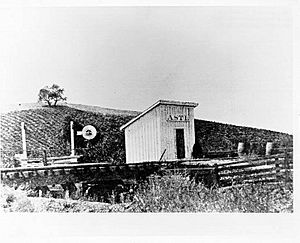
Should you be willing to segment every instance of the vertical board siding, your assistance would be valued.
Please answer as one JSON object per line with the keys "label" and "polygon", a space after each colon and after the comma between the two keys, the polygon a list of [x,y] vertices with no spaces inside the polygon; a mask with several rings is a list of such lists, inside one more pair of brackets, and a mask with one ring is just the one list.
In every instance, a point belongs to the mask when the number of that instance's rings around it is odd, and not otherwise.
{"label": "vertical board siding", "polygon": [[[171,105],[161,104],[156,107],[137,120],[125,129],[126,155],[126,162],[158,161],[165,149],[166,150],[162,160],[177,159],[176,140],[176,129],[184,129],[185,157],[190,159],[192,150],[195,141],[194,122],[194,107],[175,105]],[[187,121],[167,121],[169,115],[183,115],[187,116]]]}
{"label": "vertical board siding", "polygon": [[129,127],[125,129],[126,154],[126,162],[156,161],[159,159],[160,153],[160,146],[158,146],[160,143],[159,139],[160,139],[159,133],[160,127],[159,129],[160,123],[158,122],[159,116],[158,118],[159,114],[156,109],[154,109],[142,117],[134,123],[132,123]]}

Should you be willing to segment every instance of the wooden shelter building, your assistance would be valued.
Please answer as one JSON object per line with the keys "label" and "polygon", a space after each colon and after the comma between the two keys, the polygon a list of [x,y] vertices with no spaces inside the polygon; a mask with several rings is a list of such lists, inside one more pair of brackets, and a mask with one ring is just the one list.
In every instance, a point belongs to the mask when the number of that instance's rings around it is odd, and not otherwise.
{"label": "wooden shelter building", "polygon": [[194,108],[199,104],[191,102],[183,102],[175,101],[159,100],[154,104],[120,128],[121,130],[125,130],[126,158],[127,163],[165,160],[169,160],[191,158],[192,149],[195,142],[194,119]]}

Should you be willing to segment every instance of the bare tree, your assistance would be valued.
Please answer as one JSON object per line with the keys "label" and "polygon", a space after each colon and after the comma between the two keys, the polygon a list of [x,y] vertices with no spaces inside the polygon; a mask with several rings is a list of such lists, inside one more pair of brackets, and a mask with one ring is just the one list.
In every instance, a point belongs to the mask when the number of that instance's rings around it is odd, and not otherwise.
{"label": "bare tree", "polygon": [[56,106],[58,101],[64,101],[67,99],[64,95],[64,89],[55,84],[54,84],[50,87],[46,86],[39,91],[39,101],[41,102],[45,102],[50,106]]}

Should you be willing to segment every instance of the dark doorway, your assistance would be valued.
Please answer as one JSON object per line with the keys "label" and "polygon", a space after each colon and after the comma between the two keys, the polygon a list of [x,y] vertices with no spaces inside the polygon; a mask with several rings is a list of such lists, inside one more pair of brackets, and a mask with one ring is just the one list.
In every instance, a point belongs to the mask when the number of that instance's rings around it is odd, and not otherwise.
{"label": "dark doorway", "polygon": [[176,129],[176,144],[177,154],[177,158],[180,159],[185,158],[185,151],[184,134],[184,129]]}

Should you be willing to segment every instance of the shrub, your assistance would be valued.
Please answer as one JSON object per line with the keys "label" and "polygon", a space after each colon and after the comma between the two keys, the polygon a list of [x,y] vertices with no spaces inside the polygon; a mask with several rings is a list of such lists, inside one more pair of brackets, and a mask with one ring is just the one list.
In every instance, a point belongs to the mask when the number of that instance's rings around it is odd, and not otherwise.
{"label": "shrub", "polygon": [[78,154],[82,154],[81,162],[100,162],[104,161],[109,162],[113,162],[117,164],[124,163],[125,159],[125,141],[123,132],[119,128],[133,117],[126,117],[118,115],[108,115],[98,114],[90,112],[77,112],[71,115],[67,115],[64,119],[64,122],[61,131],[61,137],[65,143],[70,143],[70,121],[72,120],[74,123],[74,129],[76,134],[76,131],[81,131],[84,126],[88,125],[92,125],[97,129],[97,134],[95,138],[87,142],[82,136],[76,136],[75,143],[76,150]]}
{"label": "shrub", "polygon": [[197,139],[194,145],[193,144],[192,157],[196,159],[198,158],[202,158],[203,156],[203,151],[200,143]]}

